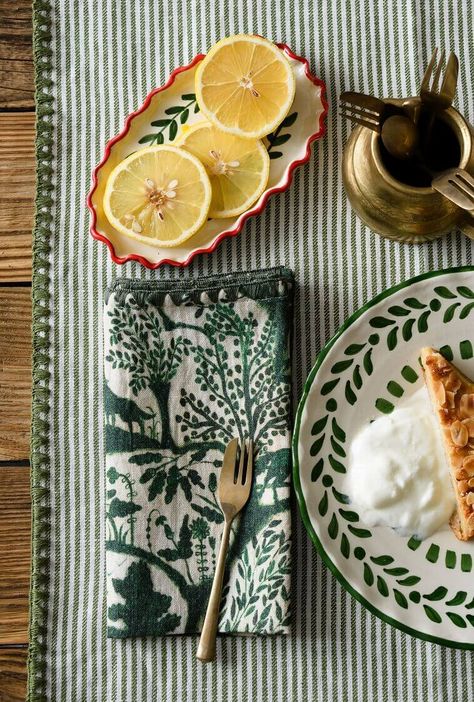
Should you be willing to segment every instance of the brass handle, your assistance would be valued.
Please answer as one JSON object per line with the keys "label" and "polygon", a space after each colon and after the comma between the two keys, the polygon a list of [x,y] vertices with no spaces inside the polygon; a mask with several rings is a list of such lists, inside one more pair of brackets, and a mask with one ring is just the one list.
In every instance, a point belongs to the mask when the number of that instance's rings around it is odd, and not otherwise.
{"label": "brass handle", "polygon": [[203,626],[197,651],[197,658],[204,663],[211,662],[215,659],[216,649],[216,640],[218,621],[225,564],[229,541],[231,522],[226,520],[224,526],[217,562],[213,583]]}

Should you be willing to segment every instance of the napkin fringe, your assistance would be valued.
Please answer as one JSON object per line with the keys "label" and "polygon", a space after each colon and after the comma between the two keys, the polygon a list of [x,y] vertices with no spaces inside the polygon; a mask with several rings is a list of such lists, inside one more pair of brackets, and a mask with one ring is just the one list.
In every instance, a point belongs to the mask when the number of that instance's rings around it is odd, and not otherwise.
{"label": "napkin fringe", "polygon": [[52,9],[50,0],[33,0],[33,37],[35,68],[36,134],[36,184],[35,221],[33,237],[32,296],[32,342],[33,350],[32,373],[31,472],[32,520],[32,559],[30,589],[29,627],[28,683],[27,700],[38,702],[46,699],[46,672],[47,664],[46,651],[48,614],[50,530],[51,517],[49,480],[50,476],[49,448],[50,378],[49,364],[50,304],[50,265],[49,261],[52,217],[51,208],[53,203],[52,166],[53,125],[52,120],[54,99],[50,91],[52,84],[51,14]]}
{"label": "napkin fringe", "polygon": [[278,267],[269,269],[239,273],[219,274],[208,276],[204,279],[194,278],[171,280],[134,280],[123,278],[117,279],[108,289],[106,293],[106,303],[114,293],[116,303],[123,304],[129,294],[133,293],[133,297],[138,305],[151,304],[158,306],[169,304],[180,305],[194,305],[206,307],[221,302],[233,302],[242,297],[248,297],[254,300],[262,300],[286,296],[293,284],[294,276],[292,271],[284,267]]}

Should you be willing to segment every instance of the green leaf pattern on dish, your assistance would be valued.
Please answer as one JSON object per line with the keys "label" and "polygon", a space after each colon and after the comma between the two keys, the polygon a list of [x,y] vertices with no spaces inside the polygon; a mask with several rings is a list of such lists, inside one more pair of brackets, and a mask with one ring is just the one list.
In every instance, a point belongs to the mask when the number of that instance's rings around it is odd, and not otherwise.
{"label": "green leaf pattern on dish", "polygon": [[[378,331],[366,340],[350,344],[343,350],[340,358],[330,367],[330,374],[337,377],[323,384],[320,395],[329,396],[325,407],[331,411],[337,410],[337,401],[330,396],[341,380],[344,385],[344,394],[348,404],[355,405],[374,368],[370,346],[384,343],[388,352],[393,351],[400,342],[409,342],[415,328],[419,334],[425,334],[432,324],[447,324],[455,319],[466,320],[474,309],[474,291],[466,286],[449,287],[440,285],[433,288],[435,296],[426,303],[408,295],[401,304],[389,306],[385,315],[375,315],[369,319],[370,328]],[[375,588],[383,598],[393,598],[397,606],[406,610],[420,602],[427,618],[434,624],[441,624],[445,615],[458,628],[474,627],[474,615],[467,612],[474,609],[474,597],[470,602],[465,591],[449,592],[445,586],[439,586],[424,593],[414,589],[422,581],[420,576],[395,563],[393,557],[387,554],[367,557],[365,550],[357,545],[355,539],[371,539],[372,530],[360,526],[359,514],[351,507],[331,513],[328,494],[325,490],[318,508],[320,516],[331,515],[327,528],[330,538],[339,541],[339,551],[347,559],[351,552],[360,563],[362,578],[367,588]],[[325,469],[345,474],[346,432],[331,414],[322,417],[314,423],[312,432],[314,439],[312,455],[316,461],[310,480],[327,485],[331,473],[324,473]],[[408,387],[419,379],[419,372],[408,364],[401,368],[399,377],[390,379],[385,386],[392,399],[380,397],[374,402],[377,412],[388,413],[394,409],[395,398],[400,398]],[[443,558],[448,569],[459,567],[464,573],[472,570],[472,556],[466,553],[457,560],[455,551],[447,550]],[[464,339],[459,342],[459,354],[463,360],[474,356],[472,341]],[[440,547],[432,542],[427,549],[425,557],[428,562],[439,563]],[[452,347],[445,345],[439,349],[451,361],[454,356]],[[406,545],[413,551],[423,543],[412,537]],[[439,611],[440,603],[457,610]],[[341,494],[333,487],[334,498]],[[448,307],[440,302],[450,300]]]}

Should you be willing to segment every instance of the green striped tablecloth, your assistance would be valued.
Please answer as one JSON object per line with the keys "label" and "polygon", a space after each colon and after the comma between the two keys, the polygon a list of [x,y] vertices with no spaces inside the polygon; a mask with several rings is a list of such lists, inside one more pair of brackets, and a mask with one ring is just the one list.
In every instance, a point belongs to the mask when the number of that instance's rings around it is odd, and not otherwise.
{"label": "green striped tablecloth", "polygon": [[[364,227],[349,208],[341,184],[340,158],[348,127],[337,115],[336,100],[341,89],[360,89],[379,95],[405,96],[416,93],[420,75],[435,45],[453,48],[461,60],[457,106],[473,120],[473,9],[471,1],[309,0],[55,0],[50,3],[38,0],[35,5],[35,50],[38,96],[38,208],[34,252],[34,396],[33,453],[34,547],[29,700],[117,702],[212,700],[309,700],[466,701],[474,699],[472,654],[425,643],[398,632],[367,612],[341,588],[316,555],[296,515],[293,586],[294,624],[290,637],[224,638],[218,641],[218,663],[201,667],[195,660],[196,640],[190,637],[106,641],[103,442],[101,430],[102,342],[101,314],[105,287],[117,276],[174,278],[281,264],[294,268],[298,286],[295,315],[297,346],[294,351],[295,399],[321,345],[354,309],[383,289],[424,270],[471,263],[473,243],[458,233],[421,247],[405,247],[379,239]],[[105,247],[88,236],[88,214],[85,204],[91,169],[100,157],[107,139],[119,130],[127,113],[139,105],[149,90],[164,81],[174,67],[187,62],[219,38],[237,32],[255,32],[289,44],[327,84],[330,107],[327,136],[316,145],[310,163],[297,171],[290,191],[271,200],[263,215],[248,222],[240,236],[222,243],[213,255],[197,257],[186,270],[164,268],[152,273],[135,264],[112,265]]]}

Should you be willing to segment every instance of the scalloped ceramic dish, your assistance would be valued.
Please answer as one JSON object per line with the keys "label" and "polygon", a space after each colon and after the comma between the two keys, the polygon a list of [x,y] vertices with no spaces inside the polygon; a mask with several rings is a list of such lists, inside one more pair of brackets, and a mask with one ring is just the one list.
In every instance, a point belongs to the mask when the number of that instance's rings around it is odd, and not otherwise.
{"label": "scalloped ceramic dish", "polygon": [[174,142],[183,128],[203,119],[197,106],[194,91],[194,76],[197,65],[204,58],[203,54],[197,55],[190,64],[176,69],[165,85],[152,91],[147,97],[141,108],[129,115],[121,133],[108,142],[103,159],[93,172],[93,183],[87,201],[92,217],[90,231],[93,237],[107,244],[113,261],[120,264],[133,260],[137,261],[149,268],[156,268],[165,263],[185,267],[197,253],[211,253],[223,238],[238,234],[249,217],[261,213],[271,195],[289,188],[295,168],[309,160],[312,142],[324,135],[324,120],[327,110],[324,83],[311,74],[308,63],[305,59],[297,56],[284,44],[278,44],[290,59],[295,74],[296,90],[294,102],[287,117],[276,131],[266,139],[271,160],[268,186],[251,209],[235,218],[217,220],[209,219],[202,229],[181,246],[170,249],[159,249],[133,240],[116,231],[109,223],[103,211],[102,200],[108,176],[117,163],[134,151],[146,145]]}
{"label": "scalloped ceramic dish", "polygon": [[405,632],[436,643],[474,650],[474,541],[458,541],[447,524],[424,541],[399,536],[389,527],[366,525],[343,493],[348,452],[353,438],[360,428],[382,413],[390,413],[397,403],[417,390],[424,383],[418,359],[421,347],[429,345],[439,349],[470,377],[474,376],[474,342],[471,317],[474,310],[474,267],[424,274],[383,293],[355,313],[321,352],[307,380],[296,416],[293,444],[294,482],[304,523],[323,560],[346,589],[373,613]]}

